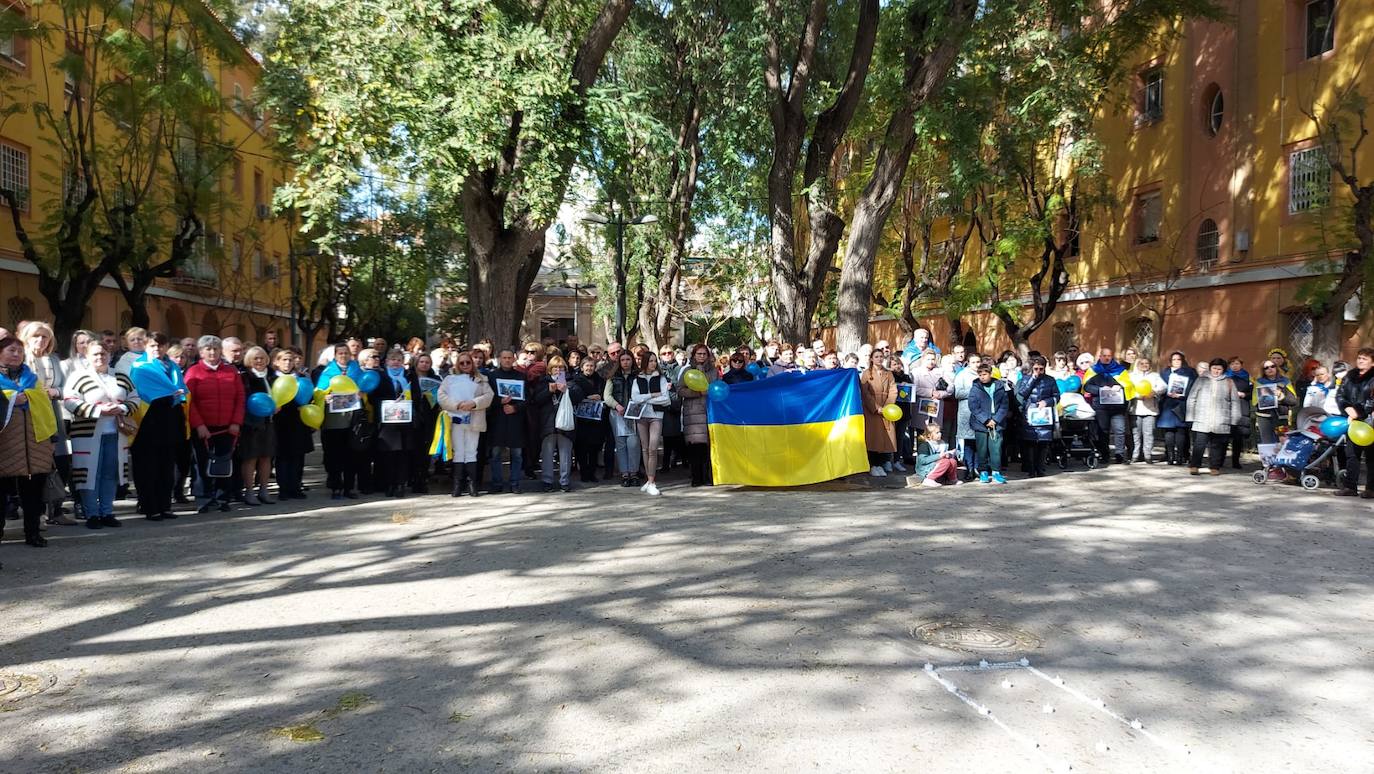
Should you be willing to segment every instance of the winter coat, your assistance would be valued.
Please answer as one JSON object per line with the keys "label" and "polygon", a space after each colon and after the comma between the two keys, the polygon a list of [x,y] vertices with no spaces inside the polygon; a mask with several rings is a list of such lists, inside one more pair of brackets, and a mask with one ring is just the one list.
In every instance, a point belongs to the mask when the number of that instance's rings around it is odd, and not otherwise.
{"label": "winter coat", "polygon": [[1028,409],[1042,401],[1051,408],[1057,407],[1060,395],[1055,379],[1047,375],[1032,376],[1022,380],[1016,390],[1020,406],[1020,412],[1025,421],[1021,423],[1021,432],[1022,438],[1029,441],[1044,442],[1052,441],[1054,436],[1054,425],[1034,426],[1029,425]]}
{"label": "winter coat", "polygon": [[470,420],[469,426],[480,433],[487,430],[487,419],[490,407],[494,399],[494,393],[487,377],[478,372],[471,376],[453,372],[441,382],[438,395],[438,408],[451,414],[461,411],[456,407],[460,401],[472,400],[477,406],[468,413]]}
{"label": "winter coat", "polygon": [[[533,386],[528,409],[535,418],[535,424],[538,436],[542,438],[556,433],[572,438],[575,431],[559,431],[556,426],[557,412],[564,393],[552,389],[556,379],[546,375],[538,380]],[[574,406],[587,397],[585,380],[569,379],[566,383],[566,392],[569,399]]]}
{"label": "winter coat", "polygon": [[408,373],[413,399],[414,421],[412,449],[428,451],[432,445],[437,416],[440,410],[437,403],[437,397],[424,391],[420,385],[420,378],[440,380],[440,375],[436,372],[421,375],[412,368]]}
{"label": "winter coat", "polygon": [[[682,416],[685,442],[689,444],[709,444],[709,437],[707,415],[707,400],[705,392],[699,392],[688,388],[679,380],[677,391],[682,398]],[[701,371],[706,377],[708,384],[718,378],[715,368],[709,364],[701,368],[691,369]]]}
{"label": "winter coat", "polygon": [[[1102,373],[1095,373],[1084,383],[1083,392],[1090,397],[1092,407],[1097,413],[1111,416],[1127,414],[1127,401],[1124,400],[1124,388],[1116,376],[1109,375]],[[1115,387],[1123,390],[1123,400],[1122,404],[1103,405],[1100,399],[1101,390],[1105,387]],[[1124,372],[1118,372],[1123,380],[1130,377]]]}
{"label": "winter coat", "polygon": [[[1158,400],[1159,417],[1155,426],[1159,429],[1180,429],[1186,427],[1186,405],[1187,395],[1196,384],[1198,377],[1196,370],[1191,367],[1185,366],[1176,370],[1170,368],[1160,372],[1160,377],[1165,386],[1165,390],[1160,396]],[[1183,395],[1179,397],[1173,397],[1168,394],[1168,387],[1171,377],[1176,373],[1187,378],[1188,382]]]}
{"label": "winter coat", "polygon": [[52,388],[58,391],[59,397],[51,399],[51,405],[58,420],[56,433],[51,440],[54,447],[54,455],[65,456],[71,454],[64,419],[69,419],[63,408],[63,396],[66,374],[61,359],[54,354],[49,354],[35,359],[26,353],[26,363],[38,378],[39,385],[44,388]]}
{"label": "winter coat", "polygon": [[923,439],[917,444],[915,475],[923,479],[929,476],[938,462],[948,450],[948,445],[942,441],[936,446],[927,440]]}
{"label": "winter coat", "polygon": [[[399,388],[386,370],[379,371],[380,380],[378,386],[368,394],[374,420],[378,425],[376,450],[383,452],[400,452],[409,451],[414,448],[415,425],[414,398],[416,392],[407,375]],[[403,400],[412,399],[412,417],[410,422],[382,423],[382,405],[384,401]]]}
{"label": "winter coat", "polygon": [[[1262,376],[1255,380],[1252,395],[1253,412],[1255,416],[1271,418],[1287,417],[1290,409],[1298,404],[1297,396],[1288,377],[1281,376],[1276,379],[1268,379]],[[1278,396],[1278,407],[1269,409],[1259,409],[1259,401],[1262,391],[1267,387],[1277,390]]]}
{"label": "winter coat", "polygon": [[916,397],[921,398],[934,399],[937,393],[941,393],[941,399],[937,402],[938,412],[936,416],[932,417],[919,411],[914,411],[912,415],[913,419],[912,426],[914,432],[923,432],[928,423],[941,424],[944,410],[943,396],[949,392],[950,387],[948,383],[947,374],[940,368],[925,369],[918,364],[910,373],[910,378]]}
{"label": "winter coat", "polygon": [[675,387],[665,375],[657,374],[639,375],[634,378],[631,384],[631,403],[644,402],[648,404],[639,417],[644,420],[662,419],[662,410],[671,404],[670,392]]}
{"label": "winter coat", "polygon": [[[981,381],[976,381],[970,388],[968,401],[969,411],[969,427],[977,434],[987,434],[989,430],[986,424],[989,419],[995,421],[997,429],[1005,431],[1009,409],[1007,390],[1001,381],[995,379],[985,386]],[[987,391],[991,387],[991,396]]]}
{"label": "winter coat", "polygon": [[53,472],[55,466],[51,439],[36,440],[32,411],[27,406],[9,405],[13,397],[0,392],[0,422],[8,415],[9,420],[0,430],[0,478],[25,477]]}
{"label": "winter coat", "polygon": [[[1143,373],[1138,371],[1130,372],[1130,377],[1137,386],[1136,391],[1136,396],[1130,403],[1130,410],[1133,416],[1158,416],[1160,409],[1158,396],[1164,393],[1167,387],[1165,383],[1156,372]],[[1147,394],[1141,396],[1138,383],[1142,381],[1148,381],[1150,388]]]}
{"label": "winter coat", "polygon": [[971,387],[977,382],[976,369],[965,368],[955,377],[953,387],[953,394],[958,403],[956,419],[955,434],[956,439],[969,440],[974,438],[974,430],[970,423],[970,414],[968,401]]}
{"label": "winter coat", "polygon": [[195,364],[186,370],[185,383],[189,397],[189,415],[191,427],[223,428],[232,425],[242,425],[245,412],[245,399],[244,386],[238,370],[232,365],[222,361],[217,367],[212,369],[202,361]]}
{"label": "winter coat", "polygon": [[[293,399],[281,407],[272,420],[276,436],[275,452],[282,457],[307,454],[314,450],[313,437],[313,430],[300,420],[300,408]],[[275,377],[296,380],[296,375],[291,373],[277,373]]]}
{"label": "winter coat", "polygon": [[[108,371],[104,378],[87,368],[80,368],[69,375],[64,393],[64,406],[71,414],[70,438],[72,443],[72,485],[79,490],[89,490],[95,487],[94,476],[101,464],[102,436],[112,431],[117,437],[117,476],[121,484],[128,482],[129,439],[117,429],[114,415],[102,415],[97,411],[100,403],[117,402],[124,405],[124,416],[132,416],[139,405],[131,382],[127,377]],[[108,417],[102,425],[102,416]]]}
{"label": "winter coat", "polygon": [[730,368],[721,378],[726,384],[731,385],[750,382],[755,380],[755,376],[748,368],[740,369]]}
{"label": "winter coat", "polygon": [[1213,434],[1230,434],[1233,428],[1245,421],[1242,410],[1243,401],[1237,394],[1233,380],[1224,376],[1214,378],[1209,374],[1200,377],[1188,395],[1186,419],[1191,423],[1193,432]]}
{"label": "winter coat", "polygon": [[1337,393],[1337,404],[1342,413],[1351,408],[1355,409],[1358,419],[1367,421],[1374,412],[1374,367],[1363,373],[1352,367],[1345,375]]}
{"label": "winter coat", "polygon": [[[602,408],[602,419],[593,419],[577,417],[575,433],[578,443],[591,446],[604,439],[607,425],[606,409]],[[570,378],[569,383],[577,382],[579,389],[585,394],[583,400],[596,396],[600,397],[605,388],[605,381],[597,373],[593,373],[590,377],[579,373],[574,375]]]}
{"label": "winter coat", "polygon": [[897,450],[895,427],[880,413],[883,407],[895,401],[897,396],[896,384],[890,372],[876,367],[870,367],[860,373],[860,388],[864,414],[865,442],[867,451],[877,453],[891,453]]}
{"label": "winter coat", "polygon": [[[525,444],[526,416],[526,401],[513,400],[508,404],[503,403],[501,398],[493,395],[487,414],[487,439],[489,448],[503,447],[523,448]],[[523,380],[525,375],[515,370],[496,369],[491,372],[490,378],[493,385],[499,380]],[[507,414],[504,409],[507,405],[514,408],[513,413]]]}

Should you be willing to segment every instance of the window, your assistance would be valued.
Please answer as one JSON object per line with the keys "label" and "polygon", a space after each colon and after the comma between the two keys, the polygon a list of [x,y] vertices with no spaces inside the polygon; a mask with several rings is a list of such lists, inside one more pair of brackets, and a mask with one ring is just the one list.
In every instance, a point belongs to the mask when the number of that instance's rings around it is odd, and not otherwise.
{"label": "window", "polygon": [[63,193],[64,201],[76,204],[85,198],[87,191],[87,182],[84,176],[78,173],[75,169],[69,167],[64,171],[63,182]]}
{"label": "window", "polygon": [[1141,317],[1132,321],[1130,345],[1141,356],[1153,358],[1155,354],[1155,330],[1154,321],[1147,317]]}
{"label": "window", "polygon": [[253,274],[255,277],[262,278],[268,277],[268,267],[265,261],[263,249],[259,246],[255,248],[253,259]]}
{"label": "window", "polygon": [[241,239],[235,238],[233,241],[231,257],[231,266],[234,272],[238,272],[242,269],[243,253],[243,243]]}
{"label": "window", "polygon": [[29,184],[29,154],[27,150],[0,142],[0,189],[12,192],[18,199],[27,212],[28,206]]}
{"label": "window", "polygon": [[1311,354],[1314,341],[1314,327],[1312,317],[1305,309],[1288,313],[1290,353],[1295,357],[1305,357]]}
{"label": "window", "polygon": [[1163,75],[1163,68],[1153,68],[1141,74],[1141,101],[1139,109],[1139,123],[1154,123],[1162,120],[1164,114]]}
{"label": "window", "polygon": [[1211,84],[1205,93],[1203,106],[1205,118],[1204,128],[1209,136],[1216,136],[1220,131],[1224,117],[1224,96],[1218,84]]}
{"label": "window", "polygon": [[232,161],[232,190],[235,195],[241,196],[243,193],[243,160],[235,156]]}
{"label": "window", "polygon": [[253,178],[253,201],[256,208],[264,203],[264,193],[263,186],[264,184],[262,171],[255,168]]}
{"label": "window", "polygon": [[1159,241],[1162,218],[1162,194],[1158,191],[1136,195],[1135,210],[1137,225],[1136,244],[1142,244],[1153,243]]}
{"label": "window", "polygon": [[64,96],[66,100],[79,100],[78,74],[84,63],[81,53],[69,45],[66,50],[65,64],[63,68],[64,74]]}
{"label": "window", "polygon": [[[25,68],[27,55],[27,41],[22,37],[11,34],[0,36],[0,60],[12,68],[21,70]],[[26,16],[21,6],[11,5],[7,8],[0,8],[0,13],[9,14],[4,21],[13,28],[22,25]]]}
{"label": "window", "polygon": [[1335,0],[1311,0],[1306,3],[1305,16],[1305,54],[1308,59],[1320,56],[1334,48],[1335,8]]}
{"label": "window", "polygon": [[12,330],[16,330],[21,322],[29,320],[34,317],[34,305],[31,299],[16,296],[9,299],[7,303],[7,312],[9,316],[9,323]]}
{"label": "window", "polygon": [[1056,324],[1053,329],[1053,338],[1052,342],[1054,351],[1066,351],[1071,347],[1077,345],[1076,324],[1069,322]]}
{"label": "window", "polygon": [[1215,221],[1211,219],[1205,219],[1199,227],[1197,242],[1197,261],[1199,268],[1205,270],[1214,266],[1219,258],[1220,234],[1218,227]]}
{"label": "window", "polygon": [[1289,153],[1289,213],[1294,214],[1320,208],[1327,204],[1330,192],[1331,170],[1323,148],[1315,147]]}

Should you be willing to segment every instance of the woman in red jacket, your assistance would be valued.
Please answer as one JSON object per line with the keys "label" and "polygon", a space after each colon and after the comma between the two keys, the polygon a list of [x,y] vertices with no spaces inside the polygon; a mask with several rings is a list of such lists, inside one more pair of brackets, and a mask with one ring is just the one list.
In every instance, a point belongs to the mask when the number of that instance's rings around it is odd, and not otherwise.
{"label": "woman in red jacket", "polygon": [[198,510],[203,513],[217,507],[222,513],[230,510],[229,498],[234,484],[227,469],[223,477],[209,475],[210,457],[223,457],[232,454],[245,414],[245,395],[243,382],[238,371],[222,359],[222,342],[218,336],[206,335],[197,340],[201,359],[185,373],[185,385],[190,396],[189,415],[198,473],[208,499]]}

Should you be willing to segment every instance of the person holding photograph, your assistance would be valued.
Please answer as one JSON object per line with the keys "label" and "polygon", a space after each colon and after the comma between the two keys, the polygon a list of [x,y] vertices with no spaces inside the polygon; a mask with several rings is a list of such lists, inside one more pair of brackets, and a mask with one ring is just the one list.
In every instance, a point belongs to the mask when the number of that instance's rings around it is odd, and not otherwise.
{"label": "person holding photograph", "polygon": [[597,483],[596,469],[599,462],[599,453],[604,446],[607,427],[603,394],[606,382],[598,373],[596,361],[591,356],[581,360],[579,372],[570,378],[584,394],[583,406],[594,406],[594,412],[580,412],[576,418],[574,437],[574,452],[580,478],[583,483]]}
{"label": "person holding photograph", "polygon": [[976,367],[977,380],[971,387],[968,400],[969,408],[969,424],[975,435],[979,481],[985,484],[992,482],[1005,485],[1006,480],[1001,471],[1001,450],[1009,411],[1008,392],[1003,381],[993,379],[992,366],[984,362]]}
{"label": "person holding photograph", "polygon": [[[487,411],[488,440],[491,474],[490,493],[498,494],[505,490],[513,494],[521,493],[520,482],[524,466],[523,455],[526,432],[525,374],[515,369],[516,355],[514,351],[505,348],[498,355],[498,367],[491,372],[490,379],[496,386],[496,398]],[[508,451],[510,462],[509,477],[502,476],[503,460]]]}
{"label": "person holding photograph", "polygon": [[1255,379],[1252,400],[1253,411],[1259,434],[1259,444],[1278,444],[1277,427],[1287,423],[1290,409],[1298,404],[1297,396],[1288,377],[1279,372],[1277,364],[1273,359],[1266,359],[1262,362],[1260,375]]}
{"label": "person holding photograph", "polygon": [[1157,428],[1164,431],[1164,440],[1166,464],[1173,466],[1183,465],[1189,454],[1189,432],[1186,421],[1186,397],[1197,378],[1197,371],[1190,366],[1184,353],[1176,350],[1169,355],[1170,365],[1159,375],[1166,388],[1164,394],[1159,398]]}
{"label": "person holding photograph", "polygon": [[1099,350],[1098,360],[1091,367],[1092,376],[1084,381],[1083,392],[1090,397],[1099,430],[1099,452],[1104,468],[1110,459],[1118,463],[1128,463],[1126,456],[1126,420],[1127,404],[1124,387],[1116,378],[1126,372],[1126,367],[1115,359],[1113,350],[1106,346]]}
{"label": "person holding photograph", "polygon": [[672,383],[658,371],[658,362],[653,353],[645,351],[639,358],[639,372],[632,382],[629,408],[626,413],[626,417],[635,416],[635,429],[638,436],[646,479],[640,490],[651,496],[659,496],[660,492],[656,484],[658,449],[661,438],[664,408],[670,405],[670,392],[673,388]]}
{"label": "person holding photograph", "polygon": [[[355,499],[359,496],[355,490],[359,463],[351,449],[351,427],[361,407],[357,392],[345,394],[330,393],[326,399],[326,411],[320,430],[320,438],[328,485],[333,500]],[[330,382],[335,376],[346,375],[356,383],[362,374],[360,365],[354,360],[348,343],[339,343],[333,346],[333,359],[321,370],[315,385],[317,390],[326,391],[330,389]]]}
{"label": "person holding photograph", "polygon": [[405,490],[410,478],[411,451],[415,440],[414,406],[412,384],[405,366],[405,353],[398,348],[387,352],[382,376],[377,386],[368,396],[378,420],[378,431],[373,454],[375,469],[374,488],[388,497],[405,497]]}
{"label": "person holding photograph", "polygon": [[443,440],[448,444],[447,455],[451,461],[453,476],[451,495],[456,498],[465,493],[473,497],[478,497],[480,440],[487,428],[487,416],[494,397],[488,378],[479,371],[476,361],[470,352],[462,352],[455,356],[453,372],[442,381],[438,393],[438,405],[446,413],[448,434]]}
{"label": "person holding photograph", "polygon": [[574,407],[587,397],[585,380],[569,379],[566,362],[561,356],[554,355],[546,362],[546,373],[535,382],[529,400],[530,412],[536,416],[540,436],[541,480],[545,493],[555,489],[554,475],[555,455],[557,466],[557,487],[564,492],[571,491],[571,473],[575,423],[573,430],[560,430],[557,426],[557,414],[565,396]]}
{"label": "person holding photograph", "polygon": [[634,355],[621,349],[616,355],[616,367],[607,381],[603,393],[603,398],[610,411],[611,428],[614,437],[616,465],[621,475],[621,487],[639,485],[639,468],[641,456],[638,433],[634,421],[626,418],[625,414],[631,402],[634,381],[638,373]]}
{"label": "person holding photograph", "polygon": [[411,447],[409,468],[411,491],[417,494],[428,494],[428,483],[430,475],[430,450],[433,444],[436,421],[439,411],[437,400],[437,392],[443,377],[435,370],[432,355],[422,352],[414,358],[409,370],[413,408],[413,437]]}
{"label": "person holding photograph", "polygon": [[1022,433],[1026,458],[1025,463],[1029,478],[1040,478],[1046,475],[1045,465],[1050,445],[1053,441],[1056,410],[1060,396],[1055,379],[1046,373],[1048,364],[1043,356],[1030,357],[1030,376],[1022,379],[1016,389],[1023,418]]}

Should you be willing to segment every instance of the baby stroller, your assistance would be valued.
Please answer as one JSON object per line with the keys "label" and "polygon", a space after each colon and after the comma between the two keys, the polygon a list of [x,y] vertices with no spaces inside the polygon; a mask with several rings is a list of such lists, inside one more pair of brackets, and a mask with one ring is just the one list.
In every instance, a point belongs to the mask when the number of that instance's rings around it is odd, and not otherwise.
{"label": "baby stroller", "polygon": [[1308,491],[1319,489],[1323,478],[1339,486],[1346,473],[1338,463],[1338,452],[1347,442],[1345,435],[1334,441],[1326,438],[1321,431],[1321,423],[1328,416],[1318,408],[1310,407],[1299,412],[1293,428],[1283,436],[1278,444],[1261,446],[1262,469],[1253,473],[1254,483],[1282,482],[1292,478]]}
{"label": "baby stroller", "polygon": [[1081,459],[1089,470],[1096,468],[1099,462],[1097,442],[1098,428],[1094,411],[1079,393],[1066,393],[1061,396],[1060,407],[1061,411],[1052,448],[1052,455],[1061,470],[1067,469],[1071,459]]}

